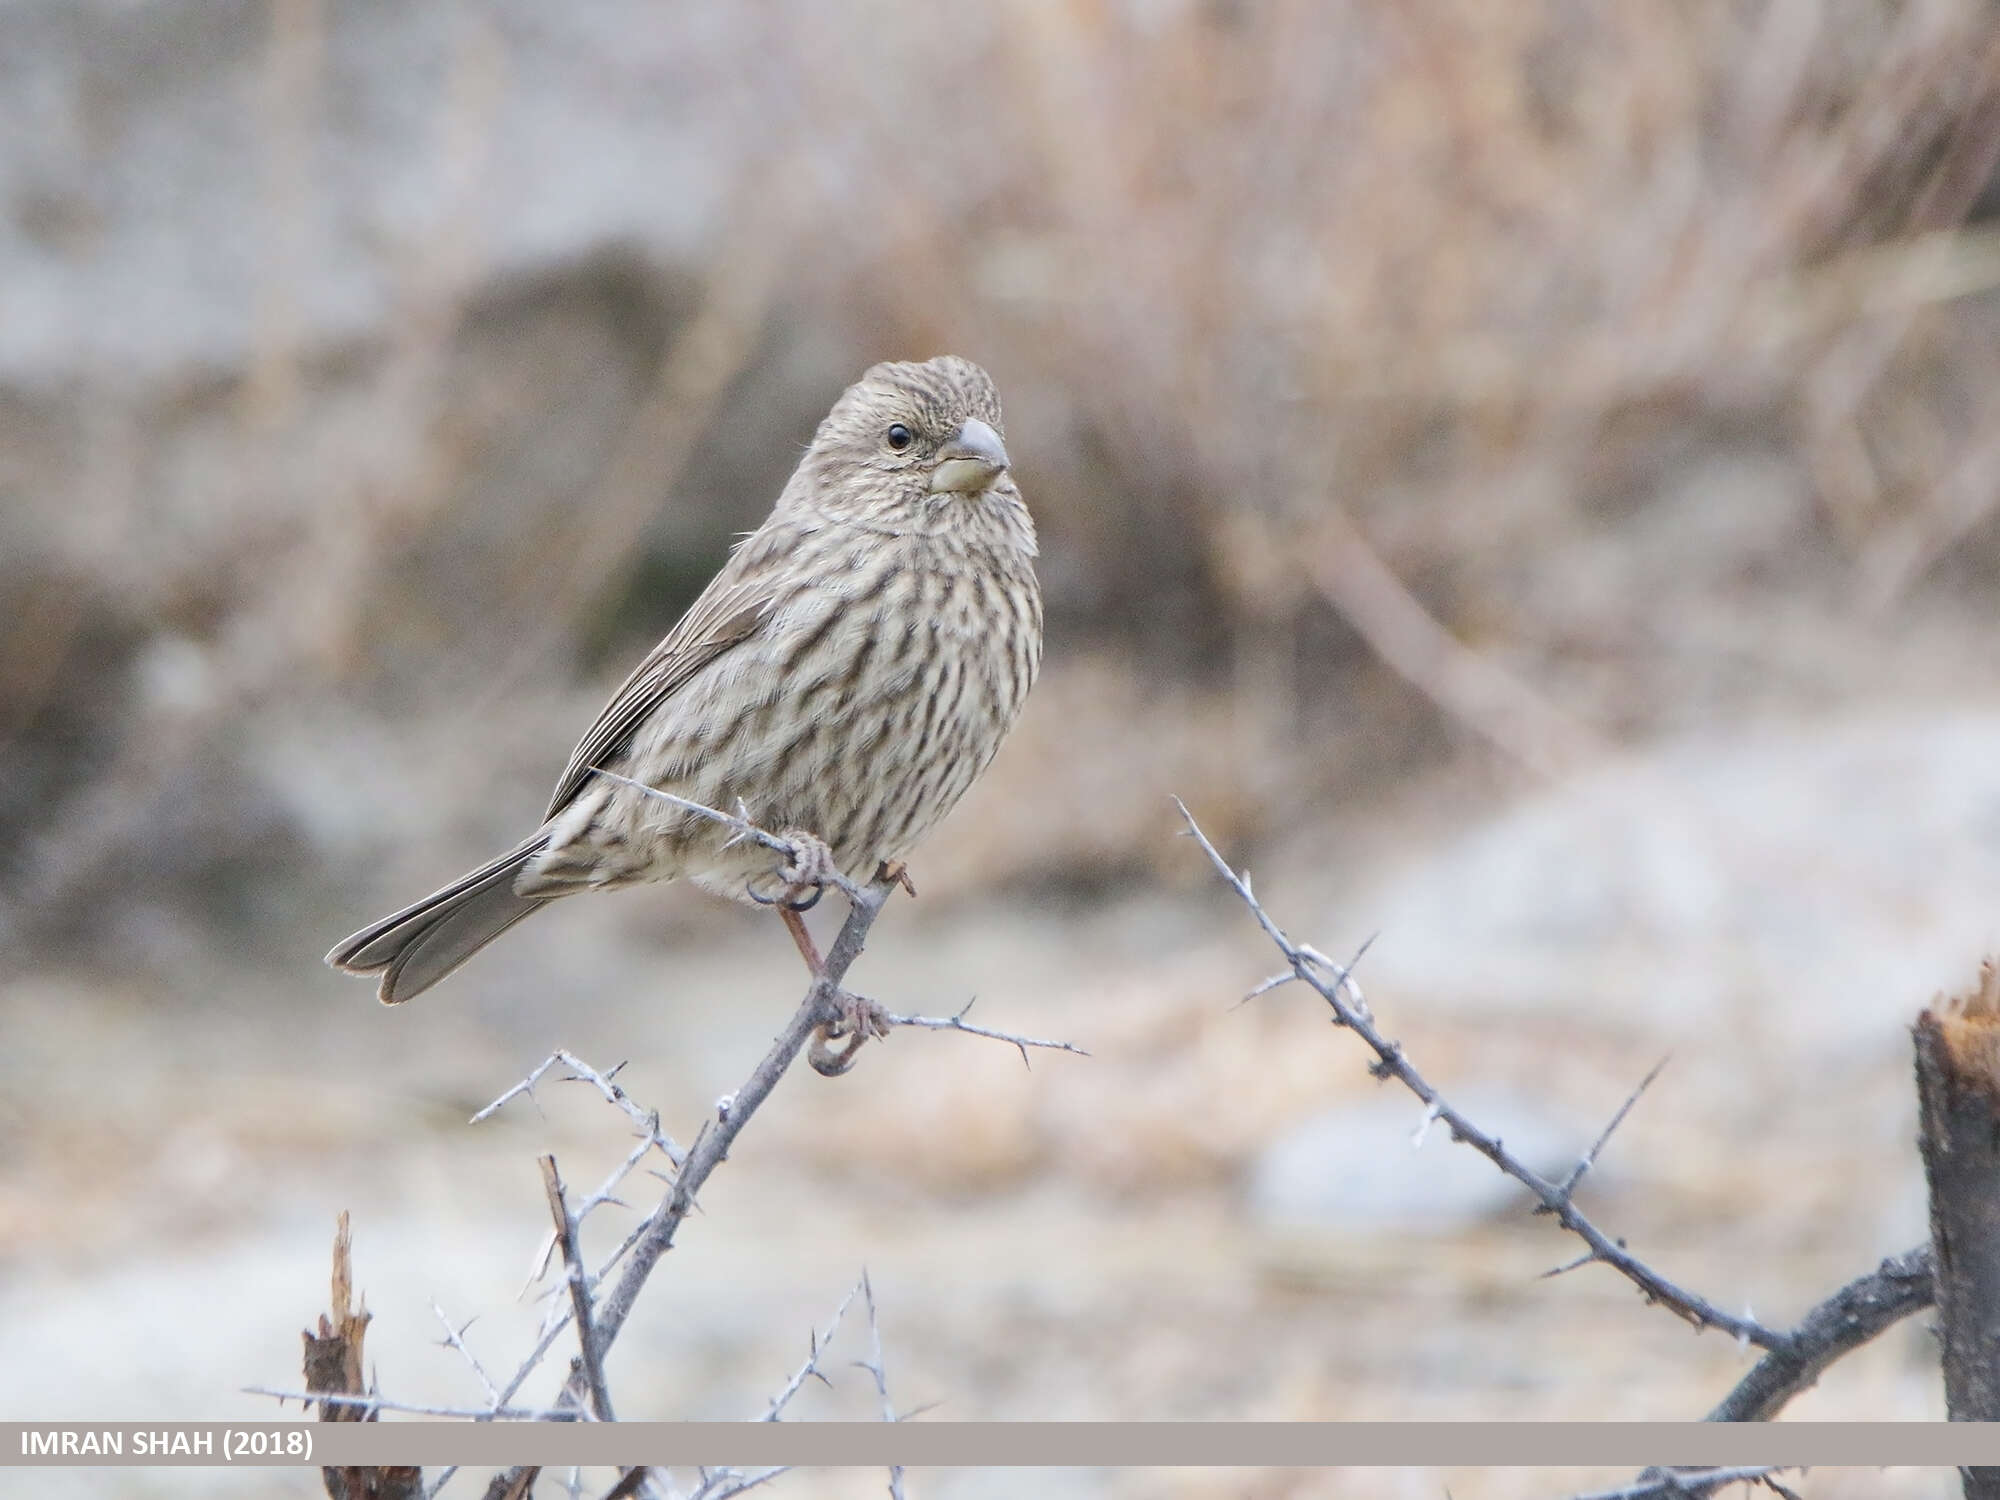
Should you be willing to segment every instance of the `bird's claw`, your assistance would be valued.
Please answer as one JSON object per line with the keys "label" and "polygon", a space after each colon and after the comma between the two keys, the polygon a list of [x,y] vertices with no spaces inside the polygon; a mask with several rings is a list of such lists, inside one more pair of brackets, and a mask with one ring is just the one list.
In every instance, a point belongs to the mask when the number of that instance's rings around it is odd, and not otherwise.
{"label": "bird's claw", "polygon": [[791,860],[775,873],[780,888],[775,896],[762,896],[753,887],[748,893],[751,900],[761,905],[780,905],[793,912],[805,912],[816,906],[828,885],[838,882],[839,870],[829,846],[815,835],[794,828],[779,835],[791,848]]}
{"label": "bird's claw", "polygon": [[[840,1076],[851,1069],[862,1046],[872,1038],[886,1038],[891,1030],[884,1007],[869,998],[841,989],[834,999],[840,1013],[836,1019],[820,1024],[808,1049],[808,1061],[815,1071],[826,1077]],[[843,1038],[849,1039],[843,1048],[831,1045]]]}

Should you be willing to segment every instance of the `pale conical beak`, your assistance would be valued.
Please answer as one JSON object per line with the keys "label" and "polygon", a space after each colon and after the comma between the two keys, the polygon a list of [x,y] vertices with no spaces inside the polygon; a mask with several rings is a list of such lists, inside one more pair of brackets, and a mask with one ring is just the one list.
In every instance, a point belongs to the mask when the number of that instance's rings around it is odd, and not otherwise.
{"label": "pale conical beak", "polygon": [[1009,467],[1009,460],[998,433],[987,423],[976,418],[967,420],[939,452],[929,483],[931,493],[975,494],[987,488]]}

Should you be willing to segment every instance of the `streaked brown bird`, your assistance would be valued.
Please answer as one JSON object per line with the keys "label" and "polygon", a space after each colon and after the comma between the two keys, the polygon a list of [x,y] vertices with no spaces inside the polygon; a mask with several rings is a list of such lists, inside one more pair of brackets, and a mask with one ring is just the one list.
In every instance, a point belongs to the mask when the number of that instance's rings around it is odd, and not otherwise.
{"label": "streaked brown bird", "polygon": [[[570,756],[540,828],[505,854],[337,944],[326,961],[348,972],[380,975],[380,1000],[399,1004],[438,982],[497,936],[550,901],[579,891],[686,877],[722,896],[779,905],[809,967],[820,963],[798,914],[834,870],[859,883],[900,862],[985,770],[1016,718],[1039,669],[1043,628],[1033,523],[1009,471],[997,392],[988,374],[966,359],[948,357],[874,366],[833,405],[765,523],[745,538],[681,620],[621,686]],[[791,863],[720,824],[602,775],[600,769],[783,832],[799,852]]]}

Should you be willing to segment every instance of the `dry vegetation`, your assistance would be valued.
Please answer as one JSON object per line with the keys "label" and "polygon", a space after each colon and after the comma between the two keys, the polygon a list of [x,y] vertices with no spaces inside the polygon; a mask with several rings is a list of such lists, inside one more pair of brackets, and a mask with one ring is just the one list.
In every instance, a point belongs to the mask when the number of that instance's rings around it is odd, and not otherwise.
{"label": "dry vegetation", "polygon": [[[1603,742],[1844,689],[1836,662],[1911,598],[1948,604],[1991,583],[1999,240],[1973,227],[2000,145],[2000,39],[1974,3],[1571,7],[1521,4],[1037,6],[967,20],[975,39],[947,49],[893,7],[866,30],[807,7],[769,37],[773,71],[805,78],[773,152],[747,161],[704,264],[667,271],[640,255],[514,275],[482,263],[480,177],[507,71],[508,32],[470,24],[424,112],[437,189],[433,233],[389,258],[398,315],[381,332],[307,344],[289,285],[315,184],[292,179],[317,121],[297,80],[325,61],[324,14],[280,4],[263,67],[271,254],[246,364],[137,385],[116,377],[9,398],[3,683],[14,896],[27,922],[65,926],[101,890],[270,863],[292,834],[325,853],[294,792],[264,786],[245,716],[308,714],[318,735],[355,715],[428,740],[578,660],[620,659],[700,582],[728,531],[758,515],[825,391],[873,355],[963,348],[999,369],[1045,533],[1057,636],[1050,712],[1010,767],[1013,789],[1051,782],[1040,759],[1088,735],[1093,765],[1140,757],[1246,833],[1270,829],[1282,809],[1400,769],[1463,729],[1546,771]],[[1148,776],[1144,809],[1112,790],[1047,798],[1048,822],[1008,842],[1022,872],[1126,868],[1162,825]],[[1462,662],[1400,593],[1396,580],[1484,664]],[[1384,660],[1446,710],[1384,683]],[[953,102],[926,109],[909,78]]]}

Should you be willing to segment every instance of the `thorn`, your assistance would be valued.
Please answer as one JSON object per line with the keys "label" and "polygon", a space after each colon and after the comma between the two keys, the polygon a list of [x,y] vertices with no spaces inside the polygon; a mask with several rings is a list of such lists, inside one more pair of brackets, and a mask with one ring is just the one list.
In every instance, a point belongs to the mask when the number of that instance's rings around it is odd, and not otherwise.
{"label": "thorn", "polygon": [[1238,1000],[1230,1009],[1239,1009],[1265,994],[1286,984],[1297,981],[1299,977],[1295,970],[1287,970],[1272,975],[1261,981]]}
{"label": "thorn", "polygon": [[1543,1272],[1538,1279],[1552,1279],[1580,1268],[1591,1263],[1599,1258],[1596,1252],[1591,1250],[1573,1260]]}
{"label": "thorn", "polygon": [[1411,1142],[1413,1149],[1421,1149],[1425,1143],[1432,1126],[1441,1114],[1441,1105],[1435,1100],[1426,1107],[1419,1125],[1412,1131]]}

